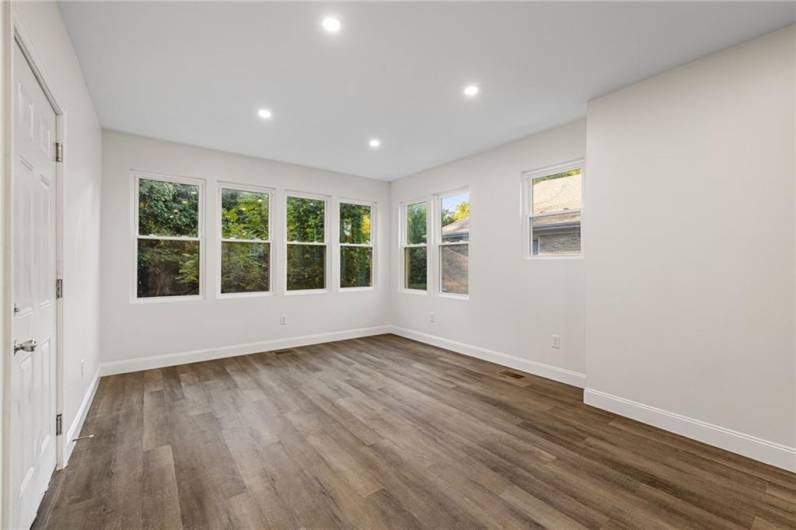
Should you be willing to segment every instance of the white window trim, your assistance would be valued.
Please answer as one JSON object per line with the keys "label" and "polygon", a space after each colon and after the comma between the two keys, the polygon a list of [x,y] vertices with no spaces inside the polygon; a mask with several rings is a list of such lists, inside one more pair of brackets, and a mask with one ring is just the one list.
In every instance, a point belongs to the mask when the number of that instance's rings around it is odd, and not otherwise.
{"label": "white window trim", "polygon": [[[138,304],[145,303],[179,302],[205,300],[205,279],[206,269],[205,264],[206,244],[204,231],[205,195],[205,180],[196,178],[171,175],[141,170],[131,170],[131,207],[132,269],[130,291],[130,302]],[[138,297],[137,281],[138,271],[138,239],[185,241],[199,241],[199,294],[195,295],[164,296],[152,297]],[[171,182],[198,186],[199,190],[198,207],[198,222],[197,237],[139,235],[139,183],[141,179]]]}
{"label": "white window trim", "polygon": [[[282,211],[282,224],[283,232],[282,236],[284,253],[282,262],[283,268],[283,293],[287,296],[296,296],[329,293],[330,289],[330,270],[332,270],[333,262],[329,246],[330,236],[330,206],[332,203],[332,197],[328,195],[314,194],[301,191],[285,190]],[[313,246],[326,246],[325,259],[324,289],[288,290],[288,253],[287,249],[290,244]],[[296,198],[320,200],[324,201],[324,242],[310,242],[288,241],[287,218],[287,204],[290,197]]]}
{"label": "white window trim", "polygon": [[[523,173],[521,178],[522,184],[522,203],[523,207],[522,216],[522,257],[527,260],[541,261],[552,260],[580,260],[584,258],[584,217],[586,188],[585,159],[580,158],[574,160],[529,171]],[[535,218],[574,212],[579,212],[581,216],[581,249],[577,255],[532,255],[532,230],[530,226],[531,220]],[[573,169],[580,169],[582,182],[581,186],[581,208],[577,210],[564,210],[533,215],[532,208],[533,200],[532,196],[533,190],[532,181],[536,178],[572,170]]]}
{"label": "white window trim", "polygon": [[[432,209],[433,200],[427,197],[404,201],[400,204],[399,219],[400,248],[399,252],[400,258],[398,291],[405,294],[428,295],[432,287],[432,277],[429,273],[432,260],[431,251],[432,217]],[[405,286],[406,273],[405,256],[405,248],[419,248],[426,247],[426,269],[427,285],[426,289],[412,289]],[[425,203],[427,212],[426,221],[426,243],[422,244],[407,244],[407,236],[408,206],[419,203]]]}
{"label": "white window trim", "polygon": [[[448,298],[460,300],[469,300],[469,246],[471,242],[471,233],[468,233],[468,238],[467,242],[442,242],[442,222],[441,218],[442,206],[442,200],[446,197],[464,192],[468,192],[468,199],[470,196],[470,191],[468,186],[458,188],[435,194],[434,197],[435,212],[433,224],[434,228],[433,234],[434,246],[434,268],[436,271],[437,295],[444,298]],[[443,246],[461,246],[468,245],[468,294],[442,292],[442,284],[441,254]]]}
{"label": "white window trim", "polygon": [[[335,213],[337,221],[334,242],[334,250],[336,261],[334,265],[335,271],[335,284],[337,291],[347,293],[373,291],[377,284],[377,255],[376,251],[377,211],[375,202],[355,199],[342,198],[338,198],[336,202]],[[344,243],[340,242],[340,232],[341,228],[340,217],[340,204],[348,204],[366,206],[370,207],[371,227],[369,244],[360,244]],[[342,251],[343,247],[354,247],[371,248],[371,285],[362,287],[342,287],[341,269]]]}
{"label": "white window trim", "polygon": [[[216,215],[218,242],[218,263],[216,297],[220,299],[233,299],[267,297],[273,295],[274,258],[273,231],[273,198],[275,190],[271,188],[225,181],[218,181],[217,186],[217,210]],[[247,292],[239,293],[225,293],[221,292],[223,271],[222,269],[223,247],[224,242],[245,243],[267,243],[269,247],[269,276],[268,291]],[[224,189],[228,190],[267,194],[268,200],[268,240],[263,240],[254,239],[250,240],[223,238],[222,205],[223,193]]]}

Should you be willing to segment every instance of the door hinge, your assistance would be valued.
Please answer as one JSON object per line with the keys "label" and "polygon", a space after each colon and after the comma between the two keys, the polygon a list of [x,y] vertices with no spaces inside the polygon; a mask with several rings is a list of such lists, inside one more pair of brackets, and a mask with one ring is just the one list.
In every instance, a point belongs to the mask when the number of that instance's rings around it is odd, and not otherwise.
{"label": "door hinge", "polygon": [[55,147],[56,158],[56,162],[63,162],[64,150],[63,144],[59,142],[56,142]]}
{"label": "door hinge", "polygon": [[59,278],[57,279],[56,280],[56,299],[60,299],[63,298],[63,279]]}
{"label": "door hinge", "polygon": [[61,435],[62,433],[62,413],[61,415],[60,413],[56,415],[56,435]]}

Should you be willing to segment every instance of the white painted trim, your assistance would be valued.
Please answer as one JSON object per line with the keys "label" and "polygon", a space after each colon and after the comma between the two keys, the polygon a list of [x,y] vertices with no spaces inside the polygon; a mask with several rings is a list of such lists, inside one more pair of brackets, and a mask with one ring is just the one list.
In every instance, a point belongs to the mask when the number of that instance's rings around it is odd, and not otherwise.
{"label": "white painted trim", "polygon": [[102,363],[100,367],[100,375],[104,376],[172,366],[276,350],[324,343],[390,333],[392,327],[387,325],[367,328],[361,328],[263,341],[259,342],[159,355]]}
{"label": "white painted trim", "polygon": [[584,402],[589,405],[705,443],[777,467],[796,473],[796,448],[763,439],[744,433],[637,402],[586,387],[584,394]]}
{"label": "white painted trim", "polygon": [[435,346],[525,372],[580,388],[585,388],[585,374],[559,367],[522,358],[512,355],[424,333],[395,326],[391,326],[391,331],[396,335]]}
{"label": "white painted trim", "polygon": [[76,442],[73,440],[78,437],[81,431],[89,410],[93,402],[99,382],[101,377],[100,372],[101,367],[99,365],[96,371],[71,425],[63,438],[62,442],[64,449],[64,459],[61,469],[67,466]]}

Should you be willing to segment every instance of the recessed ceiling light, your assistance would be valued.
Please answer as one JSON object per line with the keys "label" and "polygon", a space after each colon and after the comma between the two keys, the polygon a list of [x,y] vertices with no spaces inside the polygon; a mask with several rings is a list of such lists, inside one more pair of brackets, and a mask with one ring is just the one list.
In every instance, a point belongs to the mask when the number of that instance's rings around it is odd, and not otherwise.
{"label": "recessed ceiling light", "polygon": [[272,113],[269,109],[265,108],[260,108],[257,113],[260,118],[265,119],[269,119],[272,117]]}
{"label": "recessed ceiling light", "polygon": [[338,33],[341,29],[342,25],[340,19],[332,16],[324,18],[322,22],[322,26],[324,30],[330,33]]}
{"label": "recessed ceiling light", "polygon": [[478,86],[474,84],[471,84],[466,86],[463,90],[463,94],[468,98],[472,98],[478,95],[480,90]]}
{"label": "recessed ceiling light", "polygon": [[374,138],[369,140],[369,144],[370,148],[375,149],[379,148],[382,142],[378,139]]}

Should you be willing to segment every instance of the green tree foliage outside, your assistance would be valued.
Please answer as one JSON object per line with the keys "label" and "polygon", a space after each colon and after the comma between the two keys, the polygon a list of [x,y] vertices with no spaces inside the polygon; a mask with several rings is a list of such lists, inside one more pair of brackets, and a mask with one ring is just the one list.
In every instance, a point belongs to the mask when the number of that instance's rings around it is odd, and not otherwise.
{"label": "green tree foliage outside", "polygon": [[[410,289],[416,289],[423,290],[427,289],[427,247],[406,247],[404,254],[405,288]],[[426,203],[407,204],[406,215],[407,213],[406,226],[407,230],[406,241],[408,245],[423,245],[427,243],[427,207]]]}
{"label": "green tree foliage outside", "polygon": [[341,287],[367,287],[372,285],[372,247],[346,246],[347,245],[371,245],[371,229],[372,223],[371,206],[345,203],[340,203],[340,240],[341,246],[340,275]]}
{"label": "green tree foliage outside", "polygon": [[222,189],[222,238],[227,239],[237,239],[266,241],[269,237],[268,231],[269,223],[269,207],[268,194],[263,192],[253,192],[229,189]]}
{"label": "green tree foliage outside", "polygon": [[287,202],[287,242],[324,242],[325,201],[321,200],[296,197],[288,197]]}
{"label": "green tree foliage outside", "polygon": [[425,244],[427,241],[427,208],[425,202],[407,205],[407,244]]}
{"label": "green tree foliage outside", "polygon": [[198,237],[199,187],[195,185],[145,179],[139,179],[139,235],[144,235],[174,237]]}
{"label": "green tree foliage outside", "polygon": [[287,290],[325,289],[325,274],[326,246],[320,245],[287,244]]}
{"label": "green tree foliage outside", "polygon": [[[145,239],[138,239],[138,251],[137,293],[139,297],[195,295],[199,294],[199,271],[200,243],[196,241]],[[199,228],[198,218],[199,210],[199,187],[195,185],[145,179],[139,179],[139,203],[138,207],[139,235],[148,236],[177,237],[197,237]]]}
{"label": "green tree foliage outside", "polygon": [[263,243],[222,242],[221,269],[221,293],[244,293],[269,291],[270,243]]}
{"label": "green tree foliage outside", "polygon": [[[288,244],[287,249],[287,290],[294,290],[324,289],[326,285],[325,275],[326,253],[326,247],[322,245]],[[297,197],[288,197],[286,214],[288,242],[315,243],[325,243],[324,221],[325,217],[325,201],[321,200]]]}
{"label": "green tree foliage outside", "polygon": [[404,257],[405,261],[405,288],[412,289],[427,290],[427,247],[422,247],[409,247],[405,248],[405,253]]}
{"label": "green tree foliage outside", "polygon": [[442,214],[442,225],[443,227],[455,222],[469,218],[470,214],[470,203],[467,201],[462,201],[453,209],[443,209]]}
{"label": "green tree foliage outside", "polygon": [[243,241],[222,241],[221,270],[221,293],[231,293],[263,292],[270,290],[270,243],[265,242],[269,237],[269,200],[268,193],[229,189],[222,189],[221,203],[222,239]]}

